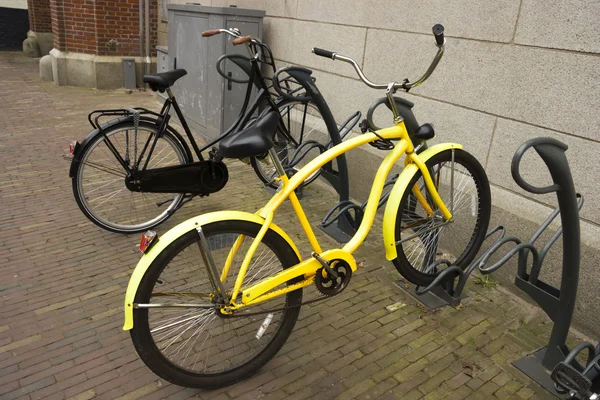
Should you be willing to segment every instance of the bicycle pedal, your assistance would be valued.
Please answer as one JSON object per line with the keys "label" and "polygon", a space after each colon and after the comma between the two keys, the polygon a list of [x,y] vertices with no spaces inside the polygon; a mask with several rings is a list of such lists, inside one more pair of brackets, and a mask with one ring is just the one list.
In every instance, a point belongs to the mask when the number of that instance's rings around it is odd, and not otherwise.
{"label": "bicycle pedal", "polygon": [[570,365],[563,362],[560,362],[554,369],[552,372],[551,377],[558,387],[564,389],[565,392],[572,391],[583,394],[588,393],[591,387],[591,381],[580,372]]}

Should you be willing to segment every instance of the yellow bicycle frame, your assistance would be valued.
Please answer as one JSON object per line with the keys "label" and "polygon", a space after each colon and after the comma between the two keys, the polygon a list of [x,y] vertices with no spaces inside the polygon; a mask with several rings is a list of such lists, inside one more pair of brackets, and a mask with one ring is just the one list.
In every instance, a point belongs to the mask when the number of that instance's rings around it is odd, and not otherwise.
{"label": "yellow bicycle frame", "polygon": [[[310,162],[290,178],[285,175],[279,177],[282,187],[258,214],[265,220],[262,228],[254,239],[243,261],[232,292],[231,299],[237,299],[242,292],[241,302],[232,301],[229,308],[234,310],[268,300],[313,283],[315,272],[323,266],[313,257],[272,276],[246,287],[242,287],[245,276],[255,251],[272,223],[275,211],[288,198],[313,250],[326,260],[341,259],[348,262],[354,272],[356,265],[352,253],[357,250],[365,239],[373,224],[384,185],[392,167],[402,155],[406,154],[406,165],[413,164],[422,174],[431,197],[447,222],[452,219],[452,215],[439,196],[425,163],[416,153],[403,121],[392,127],[382,129],[374,133],[366,133],[344,142],[328,150]],[[324,165],[340,155],[358,147],[381,138],[399,141],[385,158],[377,171],[365,210],[361,225],[351,240],[340,249],[330,250],[323,252],[308,220],[294,191],[307,178]],[[412,189],[425,210],[431,213],[432,208],[416,187]],[[234,245],[227,259],[224,271],[228,271],[238,247]],[[304,277],[303,281],[276,289],[279,286],[297,277]],[[452,148],[457,148],[457,145],[451,145]]]}
{"label": "yellow bicycle frame", "polygon": [[[426,212],[431,213],[432,209],[417,187],[408,187],[415,174],[420,170],[431,198],[446,220],[450,221],[453,217],[438,194],[425,162],[434,155],[446,150],[463,148],[460,144],[450,143],[435,145],[417,155],[403,121],[394,126],[354,137],[328,150],[310,162],[290,178],[286,175],[280,176],[281,187],[265,206],[254,215],[237,211],[223,211],[202,215],[186,221],[167,232],[149,252],[144,255],[134,270],[127,289],[124,307],[125,321],[123,330],[133,329],[133,312],[135,295],[143,276],[153,261],[163,249],[182,235],[199,226],[220,221],[243,220],[262,225],[245,256],[231,293],[230,302],[222,312],[229,312],[266,301],[313,283],[315,274],[323,266],[314,256],[276,274],[244,287],[243,282],[254,253],[267,232],[272,229],[289,244],[301,260],[300,254],[290,237],[280,228],[272,222],[275,212],[288,198],[314,252],[326,260],[344,260],[354,272],[357,267],[352,253],[363,243],[373,224],[384,185],[391,169],[402,155],[406,154],[405,167],[396,182],[387,201],[383,224],[383,233],[386,256],[389,260],[396,258],[395,225],[401,199],[406,190],[412,190]],[[323,251],[294,191],[308,177],[327,163],[350,150],[381,138],[399,141],[384,159],[376,173],[360,227],[350,241],[341,248]],[[221,272],[221,280],[226,281],[234,257],[246,237],[240,236],[232,247]],[[291,284],[287,283],[300,277],[301,281]]]}

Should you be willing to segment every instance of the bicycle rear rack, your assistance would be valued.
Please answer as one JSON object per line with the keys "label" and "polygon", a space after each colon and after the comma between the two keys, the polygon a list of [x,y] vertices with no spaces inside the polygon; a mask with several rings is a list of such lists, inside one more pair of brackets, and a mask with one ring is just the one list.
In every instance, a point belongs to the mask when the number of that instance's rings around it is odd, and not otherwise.
{"label": "bicycle rear rack", "polygon": [[117,109],[95,110],[88,114],[88,120],[91,126],[95,129],[102,131],[102,125],[99,120],[104,117],[125,117],[134,115],[134,111],[141,115],[151,115],[157,117],[162,117],[159,113],[140,107],[134,107],[136,108],[124,109]]}
{"label": "bicycle rear rack", "polygon": [[[511,168],[512,176],[519,186],[528,192],[538,194],[555,192],[558,200],[558,206],[527,242],[523,244],[519,238],[512,236],[505,237],[505,227],[498,226],[490,230],[486,235],[486,239],[499,232],[499,236],[487,250],[464,270],[441,259],[424,270],[434,273],[440,265],[446,264],[447,268],[443,269],[430,285],[423,287],[417,287],[407,292],[430,308],[435,308],[445,305],[458,306],[463,296],[463,290],[470,275],[477,268],[484,276],[498,270],[518,252],[518,265],[515,285],[529,295],[549,317],[554,323],[548,345],[532,354],[512,364],[549,391],[554,392],[554,386],[548,372],[566,357],[568,353],[566,341],[573,314],[577,290],[580,264],[580,237],[579,212],[584,202],[583,197],[575,191],[569,166],[565,153],[567,146],[553,138],[537,138],[525,142],[517,151],[513,157]],[[519,165],[524,154],[530,147],[534,148],[549,169],[554,184],[543,188],[535,187],[525,182],[519,172]],[[562,234],[563,236],[563,257],[562,276],[560,289],[540,280],[539,275],[545,258],[551,247]],[[561,219],[561,226],[539,252],[534,245],[535,242],[560,213]],[[504,245],[511,242],[517,245],[511,249],[495,264],[485,267],[488,260]],[[529,273],[527,270],[529,255],[532,254],[532,264]],[[398,284],[405,291],[404,284]]]}

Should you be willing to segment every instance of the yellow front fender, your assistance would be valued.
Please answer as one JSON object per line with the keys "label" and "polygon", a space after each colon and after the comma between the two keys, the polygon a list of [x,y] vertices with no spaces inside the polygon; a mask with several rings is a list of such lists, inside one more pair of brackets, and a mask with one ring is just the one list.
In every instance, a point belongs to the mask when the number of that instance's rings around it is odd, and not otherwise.
{"label": "yellow front fender", "polygon": [[[395,231],[397,214],[403,194],[408,188],[409,183],[417,172],[418,168],[413,162],[405,167],[395,183],[386,204],[383,222],[383,235],[386,257],[390,261],[397,257]],[[462,149],[462,145],[454,143],[443,143],[431,147],[419,154],[420,159],[425,162],[435,155],[443,151],[453,149]]]}
{"label": "yellow front fender", "polygon": [[[123,330],[129,330],[133,328],[133,304],[138,287],[147,270],[158,255],[170,244],[180,237],[200,226],[204,226],[215,222],[227,220],[235,220],[252,222],[262,225],[265,220],[258,215],[245,212],[235,211],[217,211],[219,212],[208,213],[189,219],[174,227],[159,238],[157,243],[145,254],[141,258],[134,270],[130,278],[125,296],[124,309],[124,323]],[[303,260],[296,246],[292,240],[283,230],[273,223],[269,227],[288,242],[297,255],[299,260]]]}

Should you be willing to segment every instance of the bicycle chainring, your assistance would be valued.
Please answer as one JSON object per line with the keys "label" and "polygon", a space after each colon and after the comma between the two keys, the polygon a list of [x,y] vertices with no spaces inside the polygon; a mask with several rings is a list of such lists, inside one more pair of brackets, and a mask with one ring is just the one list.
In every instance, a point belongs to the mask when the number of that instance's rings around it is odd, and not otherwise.
{"label": "bicycle chainring", "polygon": [[331,260],[331,268],[338,273],[338,277],[335,278],[322,268],[316,271],[315,284],[319,292],[326,296],[333,296],[338,294],[346,288],[350,281],[352,274],[352,270],[350,266],[346,261],[339,259]]}

